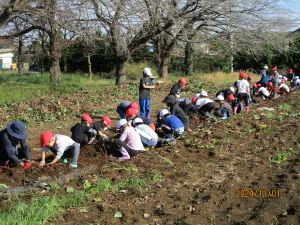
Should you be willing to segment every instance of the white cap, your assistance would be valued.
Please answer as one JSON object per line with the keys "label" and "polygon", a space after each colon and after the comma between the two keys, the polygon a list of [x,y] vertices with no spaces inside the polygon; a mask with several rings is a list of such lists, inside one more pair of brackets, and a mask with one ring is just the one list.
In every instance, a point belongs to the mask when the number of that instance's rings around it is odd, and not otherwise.
{"label": "white cap", "polygon": [[286,82],[288,80],[287,77],[283,77],[283,78]]}
{"label": "white cap", "polygon": [[150,68],[144,68],[143,71],[143,73],[149,76],[152,76],[152,73]]}
{"label": "white cap", "polygon": [[263,68],[267,70],[268,70],[268,66],[266,64]]}
{"label": "white cap", "polygon": [[169,114],[169,113],[168,109],[163,109],[159,112],[159,116],[162,117],[168,114]]}
{"label": "white cap", "polygon": [[218,95],[215,100],[218,101],[224,101],[224,96],[222,95]]}
{"label": "white cap", "polygon": [[120,129],[123,125],[127,124],[127,120],[125,119],[121,119],[117,121],[116,126],[117,129]]}
{"label": "white cap", "polygon": [[233,87],[228,88],[234,93],[235,92],[235,88]]}
{"label": "white cap", "polygon": [[206,91],[202,90],[200,93],[200,96],[203,97],[208,97],[208,95]]}
{"label": "white cap", "polygon": [[197,93],[195,96],[197,99],[200,98],[200,93]]}
{"label": "white cap", "polygon": [[299,76],[295,76],[295,79],[299,79]]}
{"label": "white cap", "polygon": [[138,117],[136,118],[132,121],[133,126],[134,125],[136,125],[138,123],[143,123],[143,119]]}

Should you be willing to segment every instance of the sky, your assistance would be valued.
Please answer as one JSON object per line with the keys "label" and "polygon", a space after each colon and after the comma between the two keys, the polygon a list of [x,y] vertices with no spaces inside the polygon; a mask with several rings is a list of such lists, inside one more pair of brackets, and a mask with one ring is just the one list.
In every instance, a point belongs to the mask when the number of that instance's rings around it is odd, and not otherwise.
{"label": "sky", "polygon": [[286,14],[288,16],[288,20],[290,20],[290,25],[288,28],[288,30],[292,31],[296,29],[300,28],[300,0],[280,0],[278,4]]}

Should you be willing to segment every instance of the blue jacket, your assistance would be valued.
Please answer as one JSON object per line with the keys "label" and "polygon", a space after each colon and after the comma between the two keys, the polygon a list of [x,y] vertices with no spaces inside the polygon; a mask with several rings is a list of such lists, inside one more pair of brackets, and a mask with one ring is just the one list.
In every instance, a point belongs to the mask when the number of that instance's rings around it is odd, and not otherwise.
{"label": "blue jacket", "polygon": [[169,127],[174,131],[178,129],[179,128],[184,128],[184,126],[180,119],[174,115],[168,115],[167,117],[163,119],[163,124],[168,126]]}
{"label": "blue jacket", "polygon": [[26,140],[18,140],[17,142],[13,142],[10,137],[7,131],[7,129],[3,129],[5,130],[0,131],[0,159],[4,161],[9,160],[18,165],[22,162],[21,161],[17,156],[17,151],[16,146],[20,143],[24,156],[28,161],[30,158],[29,148],[26,142]]}
{"label": "blue jacket", "polygon": [[260,83],[263,85],[267,85],[270,79],[267,74],[266,70],[263,70],[261,74],[261,78]]}

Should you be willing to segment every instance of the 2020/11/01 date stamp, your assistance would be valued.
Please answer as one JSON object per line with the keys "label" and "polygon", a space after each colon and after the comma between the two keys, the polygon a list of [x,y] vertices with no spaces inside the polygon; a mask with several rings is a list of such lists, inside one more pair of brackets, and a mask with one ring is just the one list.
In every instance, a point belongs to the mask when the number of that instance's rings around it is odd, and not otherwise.
{"label": "2020/11/01 date stamp", "polygon": [[282,195],[281,194],[279,189],[274,188],[272,189],[236,189],[235,192],[235,197],[240,198],[278,198]]}

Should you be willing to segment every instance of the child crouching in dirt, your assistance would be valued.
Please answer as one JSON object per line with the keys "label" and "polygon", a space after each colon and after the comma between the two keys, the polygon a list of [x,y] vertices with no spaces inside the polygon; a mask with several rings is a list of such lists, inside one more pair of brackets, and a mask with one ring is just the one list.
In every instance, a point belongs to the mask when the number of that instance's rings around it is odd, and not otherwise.
{"label": "child crouching in dirt", "polygon": [[[57,163],[59,161],[63,163],[68,163],[68,160],[65,158],[72,157],[72,162],[68,165],[72,168],[77,168],[77,161],[79,156],[80,150],[80,144],[76,142],[69,137],[64,135],[56,134],[54,134],[50,131],[44,131],[40,136],[40,141],[42,149],[42,158],[40,164],[42,166],[53,165]],[[47,164],[45,163],[46,155],[47,151],[48,153],[48,149],[55,154],[55,158],[49,163]]]}
{"label": "child crouching in dirt", "polygon": [[76,125],[71,128],[72,135],[71,137],[75,142],[79,143],[81,147],[91,143],[95,138],[97,134],[97,131],[91,127],[93,123],[93,121],[91,117],[88,114],[84,113],[81,117],[81,123],[77,123]]}
{"label": "child crouching in dirt", "polygon": [[128,122],[129,126],[132,126],[132,121],[136,118],[140,118],[142,119],[144,124],[148,125],[154,132],[155,130],[155,126],[152,120],[148,117],[143,116],[139,115],[138,114],[138,110],[134,108],[129,108],[128,110],[127,108],[126,114],[126,118]]}
{"label": "child crouching in dirt", "polygon": [[124,100],[120,102],[117,107],[116,111],[119,115],[121,119],[125,119],[126,117],[126,111],[130,108],[136,109],[138,112],[138,106],[137,102],[132,102]]}
{"label": "child crouching in dirt", "polygon": [[92,127],[92,128],[96,130],[97,134],[97,138],[98,137],[104,140],[108,140],[108,138],[106,134],[104,133],[106,129],[107,130],[110,126],[111,128],[111,120],[108,116],[104,115],[102,116],[100,121],[93,122]]}
{"label": "child crouching in dirt", "polygon": [[219,117],[221,117],[221,119],[228,119],[232,114],[232,108],[229,103],[225,101],[225,99],[223,95],[218,95],[215,100],[218,104],[219,102],[219,108],[217,108],[216,112],[215,110],[215,115]]}
{"label": "child crouching in dirt", "polygon": [[132,157],[137,155],[145,150],[141,140],[140,136],[137,132],[133,127],[127,126],[127,121],[126,119],[122,119],[118,121],[117,120],[116,127],[117,131],[121,134],[120,138],[119,138],[115,140],[116,148],[113,153],[113,155],[117,156],[119,161],[124,161],[129,160],[131,156]]}
{"label": "child crouching in dirt", "polygon": [[132,121],[132,125],[138,133],[140,136],[142,142],[145,147],[155,147],[158,141],[158,137],[157,133],[148,126],[149,125],[144,124],[143,120],[142,119],[137,117]]}
{"label": "child crouching in dirt", "polygon": [[170,144],[174,144],[175,142],[175,138],[178,137],[183,134],[185,129],[184,125],[180,119],[174,115],[171,115],[169,111],[167,109],[163,109],[158,113],[157,118],[157,130],[160,134],[164,136],[164,137],[161,142],[161,144],[166,143]]}
{"label": "child crouching in dirt", "polygon": [[202,90],[201,92],[196,95],[198,99],[197,100],[195,103],[194,107],[194,111],[199,113],[202,116],[211,118],[215,118],[213,112],[215,108],[215,104],[214,101],[208,98],[208,94],[206,91]]}

